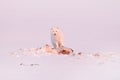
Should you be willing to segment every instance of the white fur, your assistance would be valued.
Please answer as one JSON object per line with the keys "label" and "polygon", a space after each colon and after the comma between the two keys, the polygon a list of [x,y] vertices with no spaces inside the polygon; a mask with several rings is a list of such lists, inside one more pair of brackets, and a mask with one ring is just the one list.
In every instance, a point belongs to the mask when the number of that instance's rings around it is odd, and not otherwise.
{"label": "white fur", "polygon": [[64,39],[62,31],[58,28],[56,27],[52,28],[51,29],[51,41],[54,47],[54,48],[58,49],[56,48],[62,48],[60,47],[64,46]]}

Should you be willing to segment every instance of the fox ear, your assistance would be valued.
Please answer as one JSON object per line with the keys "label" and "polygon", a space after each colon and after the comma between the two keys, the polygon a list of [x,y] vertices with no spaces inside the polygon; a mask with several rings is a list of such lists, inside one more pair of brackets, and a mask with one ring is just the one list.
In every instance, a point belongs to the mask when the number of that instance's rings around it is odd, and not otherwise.
{"label": "fox ear", "polygon": [[59,29],[59,27],[55,27],[58,29]]}

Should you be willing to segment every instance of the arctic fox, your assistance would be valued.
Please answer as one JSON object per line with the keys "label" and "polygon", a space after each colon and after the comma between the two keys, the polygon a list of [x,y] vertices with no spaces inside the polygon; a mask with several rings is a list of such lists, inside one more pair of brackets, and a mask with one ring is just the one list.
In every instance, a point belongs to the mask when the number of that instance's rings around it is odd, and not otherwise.
{"label": "arctic fox", "polygon": [[51,41],[55,49],[58,49],[62,47],[63,45],[64,47],[64,37],[62,32],[58,27],[54,27],[52,28],[51,29]]}

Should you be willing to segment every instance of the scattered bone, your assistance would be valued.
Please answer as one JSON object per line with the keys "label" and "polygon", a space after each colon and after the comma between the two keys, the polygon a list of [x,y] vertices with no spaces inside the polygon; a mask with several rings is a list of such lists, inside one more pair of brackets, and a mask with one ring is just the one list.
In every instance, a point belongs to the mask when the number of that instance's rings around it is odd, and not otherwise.
{"label": "scattered bone", "polygon": [[93,56],[98,57],[100,57],[100,54],[96,53],[94,54],[93,55]]}
{"label": "scattered bone", "polygon": [[20,66],[39,66],[39,64],[28,64],[20,63]]}
{"label": "scattered bone", "polygon": [[78,55],[82,55],[82,52],[79,52]]}

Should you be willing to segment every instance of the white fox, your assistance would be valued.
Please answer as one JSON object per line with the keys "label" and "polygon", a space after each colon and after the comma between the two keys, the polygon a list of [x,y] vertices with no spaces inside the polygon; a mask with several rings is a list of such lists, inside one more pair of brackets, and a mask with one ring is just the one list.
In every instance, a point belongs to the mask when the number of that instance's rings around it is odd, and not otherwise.
{"label": "white fox", "polygon": [[54,48],[57,49],[62,48],[60,47],[64,46],[64,37],[62,32],[58,27],[55,27],[51,28],[51,41],[53,45]]}

